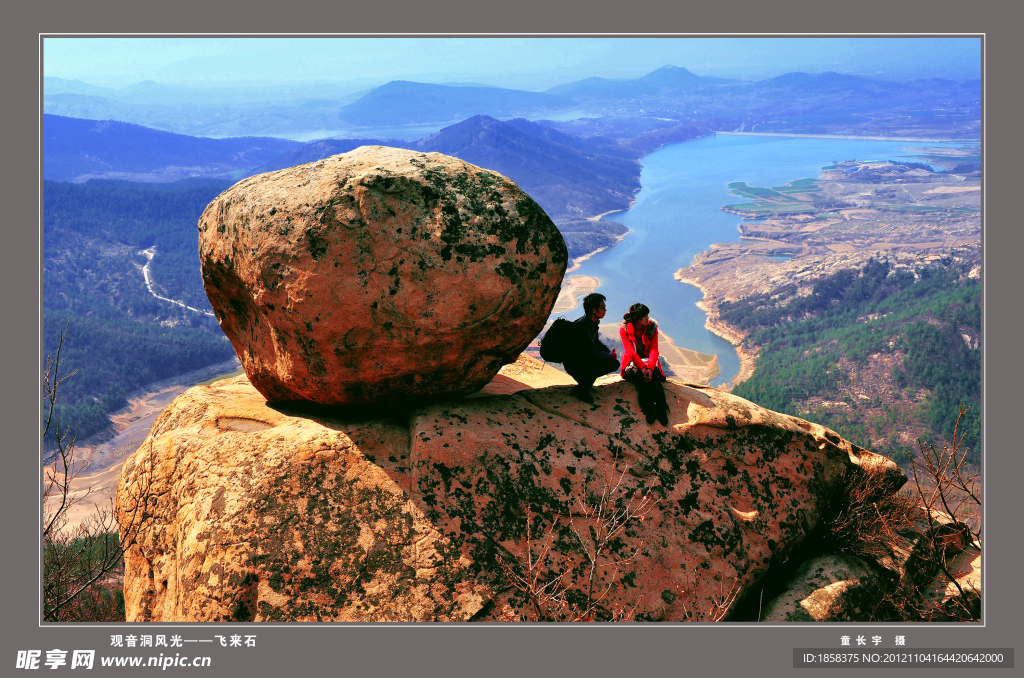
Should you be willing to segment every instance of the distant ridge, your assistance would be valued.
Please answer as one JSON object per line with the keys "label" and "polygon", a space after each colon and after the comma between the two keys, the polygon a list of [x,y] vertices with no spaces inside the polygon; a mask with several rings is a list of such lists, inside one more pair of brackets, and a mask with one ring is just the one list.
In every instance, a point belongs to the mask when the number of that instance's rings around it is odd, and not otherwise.
{"label": "distant ridge", "polygon": [[200,89],[145,81],[115,90],[78,81],[44,78],[44,113],[95,120],[118,120],[184,134],[223,137],[259,134],[325,136],[367,129],[365,136],[405,136],[396,132],[370,131],[416,125],[441,126],[482,114],[496,119],[587,118],[620,140],[672,123],[707,126],[716,129],[884,136],[976,138],[980,135],[980,79],[948,80],[940,78],[894,81],[833,72],[817,73],[794,72],[758,81],[729,79],[698,75],[683,67],[668,65],[633,79],[588,78],[536,92],[463,82],[440,84],[395,80],[368,90],[353,91],[353,87],[330,82],[282,85],[267,90],[216,88]]}
{"label": "distant ridge", "polygon": [[211,139],[171,133],[123,122],[85,120],[45,114],[43,122],[44,179],[67,181],[82,181],[92,178],[112,178],[139,181],[170,181],[191,177],[235,177],[303,144],[299,142],[271,138],[247,137],[224,139]]}
{"label": "distant ridge", "polygon": [[341,121],[354,125],[383,126],[457,121],[479,114],[497,117],[506,117],[573,108],[571,100],[551,94],[493,87],[441,85],[406,81],[393,81],[372,90],[356,101],[340,109],[338,116]]}
{"label": "distant ridge", "polygon": [[579,219],[628,206],[639,186],[638,152],[613,142],[579,138],[524,119],[516,119],[504,122],[485,115],[477,115],[445,128],[427,138],[417,141],[387,141],[367,139],[341,139],[312,142],[285,154],[255,170],[253,174],[292,166],[347,152],[361,145],[383,145],[451,155],[509,177],[534,198],[554,220]]}
{"label": "distant ridge", "polygon": [[594,77],[550,88],[547,93],[574,99],[616,99],[668,94],[673,92],[688,91],[707,85],[718,85],[739,82],[722,78],[695,75],[686,68],[673,66],[665,66],[643,76],[633,79],[609,79]]}

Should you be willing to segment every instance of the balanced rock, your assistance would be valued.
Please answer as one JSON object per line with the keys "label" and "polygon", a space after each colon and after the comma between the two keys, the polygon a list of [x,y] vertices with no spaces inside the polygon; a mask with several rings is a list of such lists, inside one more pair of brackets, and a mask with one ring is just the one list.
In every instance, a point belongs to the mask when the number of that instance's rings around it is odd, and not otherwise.
{"label": "balanced rock", "polygon": [[209,205],[199,220],[199,252],[206,293],[251,382],[270,402],[308,401],[333,405],[383,405],[474,392],[493,378],[502,365],[512,362],[541,329],[555,301],[567,263],[566,245],[554,224],[530,197],[507,178],[448,156],[371,146],[313,163],[249,178],[228,189]]}
{"label": "balanced rock", "polygon": [[[385,418],[365,418],[351,411],[269,406],[243,376],[183,392],[160,416],[146,441],[124,464],[118,487],[118,518],[124,531],[130,529],[140,497],[147,508],[137,538],[125,556],[125,596],[128,621],[510,620],[575,619],[718,620],[791,556],[825,520],[844,483],[867,467],[903,476],[894,463],[855,446],[822,426],[770,411],[718,390],[668,381],[669,426],[645,425],[633,385],[619,381],[597,387],[593,406],[574,398],[568,385],[451,400]],[[562,596],[539,611],[519,585],[533,574]],[[592,570],[589,553],[605,566]]]}

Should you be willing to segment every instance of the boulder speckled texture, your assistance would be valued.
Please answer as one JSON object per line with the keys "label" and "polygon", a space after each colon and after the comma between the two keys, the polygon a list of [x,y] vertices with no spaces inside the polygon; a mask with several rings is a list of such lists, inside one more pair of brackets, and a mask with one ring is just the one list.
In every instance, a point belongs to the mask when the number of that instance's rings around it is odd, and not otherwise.
{"label": "boulder speckled texture", "polygon": [[566,586],[580,592],[584,554],[569,532],[569,521],[580,527],[579,503],[622,481],[615,499],[627,503],[648,495],[653,507],[644,520],[631,523],[606,553],[618,566],[599,573],[600,585],[611,587],[596,614],[635,605],[638,619],[677,620],[698,617],[724,592],[748,593],[774,566],[786,560],[821,522],[821,510],[847,478],[869,465],[903,475],[891,462],[856,447],[822,426],[770,411],[720,391],[668,382],[665,389],[671,409],[669,427],[644,425],[632,385],[620,382],[597,387],[594,406],[572,398],[569,385],[451,401],[399,413],[389,420],[344,420],[340,410],[307,412],[269,407],[244,377],[187,390],[164,411],[144,445],[124,464],[118,497],[130,495],[151,474],[154,494],[139,541],[126,555],[125,594],[129,621],[296,620],[482,620],[535,618],[524,596],[510,585],[499,564],[525,561],[528,515],[535,554],[547,535],[554,544],[543,575],[564,574]]}
{"label": "boulder speckled texture", "polygon": [[271,402],[310,401],[323,404],[388,405],[478,391],[505,364],[513,361],[541,329],[556,299],[567,264],[566,244],[554,224],[534,201],[505,177],[444,155],[370,146],[313,163],[244,179],[209,204],[199,221],[199,258],[208,297],[252,384]]}
{"label": "boulder speckled texture", "polygon": [[118,490],[118,515],[123,519],[123,497],[131,493],[125,483],[150,482],[149,515],[125,561],[126,614],[129,621],[183,620],[200,621],[267,621],[466,620],[483,606],[483,598],[467,572],[464,561],[382,469],[368,461],[351,437],[371,433],[377,440],[394,441],[397,454],[403,441],[386,422],[342,427],[293,418],[272,409],[243,376],[211,387],[196,387],[179,396],[161,415],[143,446],[124,464]]}

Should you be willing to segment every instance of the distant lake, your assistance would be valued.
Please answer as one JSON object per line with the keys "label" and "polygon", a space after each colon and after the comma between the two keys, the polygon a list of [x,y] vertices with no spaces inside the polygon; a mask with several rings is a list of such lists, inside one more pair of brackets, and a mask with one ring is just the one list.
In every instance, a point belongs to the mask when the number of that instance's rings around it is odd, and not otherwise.
{"label": "distant lake", "polygon": [[[605,219],[624,223],[632,232],[619,244],[586,260],[572,275],[591,276],[600,280],[598,291],[607,296],[607,322],[617,321],[633,302],[643,302],[678,346],[718,356],[721,372],[711,385],[729,382],[740,370],[739,360],[732,345],[703,328],[707,316],[694,305],[703,298],[699,289],[673,279],[676,270],[690,265],[698,254],[716,242],[739,241],[739,216],[721,211],[722,205],[743,202],[726,188],[730,182],[743,181],[754,187],[780,186],[801,178],[818,178],[822,167],[843,160],[904,160],[914,155],[910,148],[966,145],[923,142],[806,138],[731,136],[722,135],[670,145],[645,157],[636,203],[628,210],[607,215]],[[565,315],[572,318],[581,316],[582,306]]]}

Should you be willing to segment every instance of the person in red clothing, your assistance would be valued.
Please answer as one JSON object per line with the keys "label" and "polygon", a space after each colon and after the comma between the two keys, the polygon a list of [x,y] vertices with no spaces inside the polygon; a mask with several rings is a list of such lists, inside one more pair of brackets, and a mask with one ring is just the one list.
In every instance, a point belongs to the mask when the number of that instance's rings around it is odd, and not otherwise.
{"label": "person in red clothing", "polygon": [[666,379],[659,360],[657,323],[649,317],[649,308],[641,303],[634,303],[623,317],[620,334],[624,349],[622,358],[620,374],[624,379],[635,384],[637,388],[639,404],[649,425],[656,419],[663,425],[668,426],[668,409],[662,384]]}

